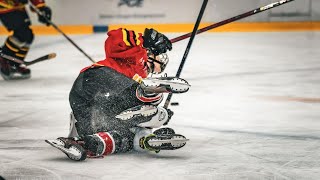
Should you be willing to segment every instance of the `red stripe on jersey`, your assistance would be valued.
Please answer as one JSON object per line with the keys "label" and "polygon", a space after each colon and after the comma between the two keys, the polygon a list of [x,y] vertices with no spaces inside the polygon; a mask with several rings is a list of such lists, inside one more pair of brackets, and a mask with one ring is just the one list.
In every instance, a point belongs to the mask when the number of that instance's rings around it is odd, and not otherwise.
{"label": "red stripe on jersey", "polygon": [[113,137],[107,132],[100,132],[98,133],[97,133],[99,138],[101,139],[104,144],[104,149],[102,153],[102,155],[106,155],[111,154],[113,153],[115,149],[115,145]]}

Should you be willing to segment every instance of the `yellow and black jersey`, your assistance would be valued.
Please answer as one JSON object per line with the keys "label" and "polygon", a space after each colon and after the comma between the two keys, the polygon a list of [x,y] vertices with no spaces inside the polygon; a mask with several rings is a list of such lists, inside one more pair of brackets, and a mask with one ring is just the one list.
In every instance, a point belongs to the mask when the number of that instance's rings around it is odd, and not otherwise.
{"label": "yellow and black jersey", "polygon": [[[23,3],[22,3],[17,0],[0,0],[0,14],[6,13],[18,10],[24,10],[25,7]],[[35,5],[35,6],[39,8],[40,7],[45,6],[45,1],[43,0],[31,0],[31,3]]]}

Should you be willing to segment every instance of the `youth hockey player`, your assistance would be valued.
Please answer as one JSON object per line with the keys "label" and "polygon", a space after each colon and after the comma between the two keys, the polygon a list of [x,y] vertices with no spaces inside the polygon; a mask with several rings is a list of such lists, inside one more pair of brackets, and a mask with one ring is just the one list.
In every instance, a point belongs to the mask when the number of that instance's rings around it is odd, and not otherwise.
{"label": "youth hockey player", "polygon": [[[14,33],[8,37],[4,43],[2,47],[2,53],[13,57],[22,60],[24,60],[34,39],[34,34],[30,28],[31,22],[29,17],[26,11],[25,6],[28,2],[28,0],[0,0],[0,19],[2,23],[8,30]],[[31,78],[31,73],[30,69],[22,65],[12,61],[7,60],[0,56],[0,73],[5,80],[15,79],[17,78],[22,79]],[[51,20],[51,9],[45,4],[44,0],[30,0],[32,4],[34,4],[47,19]],[[42,23],[49,25],[43,16],[38,16],[38,20]]]}
{"label": "youth hockey player", "polygon": [[173,129],[169,128],[161,128],[153,132],[151,128],[158,128],[167,123],[173,114],[171,110],[158,106],[163,97],[163,93],[183,93],[189,90],[189,84],[183,79],[172,77],[147,78],[148,73],[157,74],[163,71],[168,62],[168,57],[165,51],[173,49],[170,41],[167,37],[153,29],[145,29],[144,35],[128,30],[120,28],[109,32],[105,44],[106,59],[83,69],[74,83],[70,93],[69,100],[73,113],[71,116],[71,128],[69,137],[81,137],[77,142],[74,138],[59,138],[56,140],[47,140],[48,143],[61,150],[66,153],[68,157],[74,160],[84,160],[87,156],[101,156],[116,153],[127,152],[133,149],[147,151],[173,150],[183,147],[187,139],[183,136],[175,133]]}

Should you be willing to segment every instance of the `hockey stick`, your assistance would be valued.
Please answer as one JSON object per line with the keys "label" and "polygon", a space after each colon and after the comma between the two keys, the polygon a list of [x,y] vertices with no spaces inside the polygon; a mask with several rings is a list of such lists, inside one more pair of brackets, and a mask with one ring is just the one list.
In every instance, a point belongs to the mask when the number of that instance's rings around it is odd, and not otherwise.
{"label": "hockey stick", "polygon": [[[293,1],[295,0],[280,0],[282,1],[275,2],[265,6],[255,9],[239,15],[233,17],[214,24],[208,26],[200,29],[196,31],[196,34],[199,34],[212,29],[222,26],[241,19],[251,16],[276,7]],[[190,33],[188,33],[172,39],[170,40],[172,44],[173,43],[183,40],[193,35],[194,32]],[[170,93],[167,98],[164,105],[164,108],[167,108],[169,105],[172,95],[171,93]],[[181,62],[180,66],[183,65],[184,62]],[[182,70],[182,66],[181,68],[179,67],[180,72]],[[180,75],[179,70],[177,74]]]}
{"label": "hockey stick", "polygon": [[[238,20],[251,16],[276,7],[293,1],[295,0],[282,0],[277,2],[252,10],[247,12],[233,17],[225,20],[208,26],[197,30],[196,34],[199,34],[212,29],[225,25]],[[173,43],[183,40],[193,35],[191,34],[193,33],[188,33],[172,39],[170,41]]]}
{"label": "hockey stick", "polygon": [[56,57],[56,53],[51,53],[46,55],[45,55],[31,61],[25,62],[26,66],[29,66],[36,63],[46,60],[52,59]]}
{"label": "hockey stick", "polygon": [[72,44],[82,53],[92,62],[95,63],[95,61],[86,53],[71,39],[55,24],[53,22],[43,15],[43,13],[34,5],[30,2],[29,4],[36,13],[41,16],[52,26],[60,33]]}
{"label": "hockey stick", "polygon": [[21,64],[26,64],[24,65],[29,66],[36,63],[46,60],[52,59],[56,57],[56,53],[51,53],[40,57],[30,61],[26,62],[22,60],[16,58],[2,53],[0,51],[0,56],[8,60]]}
{"label": "hockey stick", "polygon": [[[190,39],[188,43],[184,54],[178,70],[176,74],[176,77],[180,77],[180,75],[182,71],[184,65],[189,52],[194,39],[198,29],[200,23],[205,10],[208,2],[208,0],[204,0],[202,5],[197,19],[192,32],[191,35]],[[169,93],[164,105],[164,108],[167,109],[168,107],[173,94],[171,93]]]}

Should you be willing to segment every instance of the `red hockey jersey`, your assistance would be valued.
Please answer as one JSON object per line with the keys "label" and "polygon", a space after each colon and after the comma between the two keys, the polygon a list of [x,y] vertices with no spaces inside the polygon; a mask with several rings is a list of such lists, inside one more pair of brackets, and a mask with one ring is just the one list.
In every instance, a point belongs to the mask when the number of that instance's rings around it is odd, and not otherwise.
{"label": "red hockey jersey", "polygon": [[148,73],[147,71],[147,67],[146,63],[148,58],[146,49],[144,49],[142,45],[143,43],[142,33],[136,33],[133,31],[121,28],[120,29],[114,30],[108,32],[108,37],[105,42],[105,47],[106,59],[98,62],[89,67],[82,69],[81,73],[89,68],[93,68],[99,66],[107,66],[128,77],[131,78],[138,75],[143,78],[147,77]]}
{"label": "red hockey jersey", "polygon": [[[19,0],[0,0],[0,14],[11,12],[17,10],[24,10],[24,4],[20,3]],[[30,0],[32,4],[39,8],[40,7],[45,6],[45,1],[43,0]]]}

